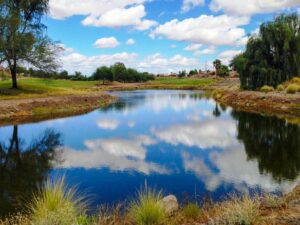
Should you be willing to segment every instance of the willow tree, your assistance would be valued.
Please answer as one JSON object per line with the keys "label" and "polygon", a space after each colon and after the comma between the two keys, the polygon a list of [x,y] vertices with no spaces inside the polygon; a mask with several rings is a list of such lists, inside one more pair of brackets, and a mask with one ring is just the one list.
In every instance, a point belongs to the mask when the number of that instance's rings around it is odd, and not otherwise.
{"label": "willow tree", "polygon": [[49,0],[0,0],[0,63],[6,63],[10,70],[12,78],[12,87],[17,89],[17,67],[26,63],[28,65],[47,71],[52,71],[56,69],[58,64],[56,60],[56,54],[59,49],[56,44],[49,39],[45,33],[46,27],[41,21],[42,17],[47,13]]}
{"label": "willow tree", "polygon": [[244,89],[249,89],[254,90],[263,86],[264,85],[269,85],[275,87],[279,84],[294,77],[300,75],[300,17],[296,14],[289,15],[281,15],[276,17],[274,21],[262,24],[258,35],[255,35],[250,38],[247,44],[246,51],[233,59],[232,66],[240,73],[241,87]]}

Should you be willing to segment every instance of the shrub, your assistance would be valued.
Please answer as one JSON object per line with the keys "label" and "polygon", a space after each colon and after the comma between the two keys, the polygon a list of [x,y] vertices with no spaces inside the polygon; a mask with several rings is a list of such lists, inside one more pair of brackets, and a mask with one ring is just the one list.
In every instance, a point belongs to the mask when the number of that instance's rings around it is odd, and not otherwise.
{"label": "shrub", "polygon": [[229,200],[221,205],[222,219],[226,225],[227,224],[247,225],[256,224],[259,220],[260,219],[259,210],[260,202],[258,197],[251,198],[248,194],[241,198],[239,198],[234,196]]}
{"label": "shrub", "polygon": [[184,207],[182,211],[183,211],[183,214],[186,219],[188,219],[195,220],[199,218],[200,212],[200,207],[196,204],[190,203]]}
{"label": "shrub", "polygon": [[284,91],[284,86],[280,84],[280,85],[277,86],[277,91],[281,92]]}
{"label": "shrub", "polygon": [[294,83],[300,84],[300,77],[294,77],[292,80],[293,84]]}
{"label": "shrub", "polygon": [[147,189],[143,191],[139,191],[137,199],[131,203],[130,210],[130,214],[133,220],[139,225],[157,225],[161,224],[165,221],[166,217],[166,213],[160,202],[162,198],[162,194],[161,193],[151,189]]}
{"label": "shrub", "polygon": [[66,188],[64,178],[61,178],[54,182],[52,182],[49,180],[45,183],[39,194],[33,197],[33,201],[31,202],[29,207],[31,212],[32,222],[35,225],[71,225],[76,224],[78,217],[84,212],[85,206],[82,198],[76,197],[76,190],[73,188]]}
{"label": "shrub", "polygon": [[291,84],[286,88],[286,92],[290,94],[295,94],[295,93],[300,91],[300,85],[295,84]]}
{"label": "shrub", "polygon": [[264,86],[260,89],[261,91],[266,93],[271,92],[275,91],[274,90],[274,88],[270,86],[264,85],[266,86]]}
{"label": "shrub", "polygon": [[229,76],[229,71],[230,73],[228,66],[224,65],[220,65],[222,66],[216,71],[217,76],[224,77]]}

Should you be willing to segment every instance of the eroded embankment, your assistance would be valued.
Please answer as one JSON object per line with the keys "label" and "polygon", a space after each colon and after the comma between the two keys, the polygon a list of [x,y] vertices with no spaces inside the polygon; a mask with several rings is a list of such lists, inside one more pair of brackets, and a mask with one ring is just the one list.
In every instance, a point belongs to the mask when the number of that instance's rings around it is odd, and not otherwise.
{"label": "eroded embankment", "polygon": [[243,91],[239,90],[239,84],[238,79],[226,79],[218,83],[212,88],[213,96],[218,102],[231,107],[236,110],[257,113],[269,115],[272,115],[290,120],[291,122],[300,123],[300,93],[292,94],[287,94],[283,92],[275,92],[267,93],[256,91]]}
{"label": "eroded embankment", "polygon": [[1,100],[0,109],[0,125],[18,124],[22,123],[33,122],[37,122],[43,120],[77,115],[89,112],[93,110],[110,104],[116,101],[118,98],[102,92],[85,95],[57,96],[29,99],[7,100]]}

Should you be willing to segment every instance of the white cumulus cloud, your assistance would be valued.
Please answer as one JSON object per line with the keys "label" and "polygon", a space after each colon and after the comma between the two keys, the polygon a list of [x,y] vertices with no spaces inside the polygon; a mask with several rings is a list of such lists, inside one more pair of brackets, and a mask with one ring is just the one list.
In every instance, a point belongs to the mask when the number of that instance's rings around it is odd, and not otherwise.
{"label": "white cumulus cloud", "polygon": [[205,2],[204,0],[183,0],[183,4],[181,10],[183,12],[187,12],[191,10],[193,8],[198,6],[202,6],[206,3]]}
{"label": "white cumulus cloud", "polygon": [[224,15],[217,16],[209,15],[202,15],[196,18],[190,18],[180,21],[176,19],[170,21],[157,27],[154,31],[151,32],[150,37],[154,38],[157,36],[161,36],[171,40],[184,41],[191,42],[197,44],[212,45],[216,46],[225,45],[244,45],[246,41],[246,33],[244,29],[239,26],[248,25],[250,21],[250,17],[235,17]]}
{"label": "white cumulus cloud", "polygon": [[136,43],[134,39],[131,38],[127,40],[126,44],[129,45],[134,45]]}
{"label": "white cumulus cloud", "polygon": [[151,20],[143,19],[146,15],[145,8],[143,5],[136,5],[129,8],[116,8],[109,11],[98,17],[96,17],[90,16],[83,20],[83,25],[89,26],[89,25],[93,26],[102,27],[112,27],[131,26],[138,30],[146,30],[155,25],[156,25],[156,22]]}
{"label": "white cumulus cloud", "polygon": [[79,15],[86,16],[82,22],[84,25],[91,26],[119,27],[124,26],[131,26],[135,29],[141,30],[145,30],[152,26],[156,24],[156,22],[150,20],[144,19],[146,15],[145,9],[143,5],[147,0],[109,0],[111,1],[103,0],[88,0],[84,1],[78,0],[50,0],[49,4],[50,8],[50,17],[57,19],[64,19],[72,16]]}
{"label": "white cumulus cloud", "polygon": [[238,0],[232,0],[228,1],[222,0],[212,0],[210,7],[213,11],[223,11],[227,14],[232,15],[232,14],[237,15],[245,15],[250,16],[256,14],[270,13],[278,11],[292,7],[298,6],[300,5],[300,1],[298,0],[242,0],[244,1]]}
{"label": "white cumulus cloud", "polygon": [[119,41],[114,37],[109,37],[107,38],[101,38],[97,40],[96,41],[94,44],[95,47],[98,48],[114,48],[120,45]]}
{"label": "white cumulus cloud", "polygon": [[133,66],[136,65],[136,60],[138,56],[136,53],[130,53],[124,52],[112,54],[104,54],[91,56],[87,56],[76,52],[70,54],[66,54],[61,57],[62,67],[66,70],[72,73],[75,71],[79,71],[87,75],[89,75],[93,73],[97,67],[102,66],[104,65],[109,66],[117,62],[122,62],[129,66]]}
{"label": "white cumulus cloud", "polygon": [[219,58],[222,62],[222,63],[226,64],[230,64],[228,63],[237,55],[243,52],[240,50],[227,50],[225,51],[224,51],[219,54]]}
{"label": "white cumulus cloud", "polygon": [[202,47],[202,44],[192,44],[188,45],[185,49],[184,47],[184,50],[189,51],[193,51],[197,50]]}
{"label": "white cumulus cloud", "polygon": [[210,55],[215,53],[216,50],[214,46],[212,46],[207,48],[199,50],[198,50],[194,52],[194,56]]}
{"label": "white cumulus cloud", "polygon": [[157,53],[147,57],[146,59],[139,63],[138,67],[139,69],[148,71],[160,73],[163,72],[177,72],[184,69],[190,69],[199,66],[200,62],[197,60],[198,59],[185,57],[179,54],[176,55],[170,58],[167,58],[160,54],[161,53]]}

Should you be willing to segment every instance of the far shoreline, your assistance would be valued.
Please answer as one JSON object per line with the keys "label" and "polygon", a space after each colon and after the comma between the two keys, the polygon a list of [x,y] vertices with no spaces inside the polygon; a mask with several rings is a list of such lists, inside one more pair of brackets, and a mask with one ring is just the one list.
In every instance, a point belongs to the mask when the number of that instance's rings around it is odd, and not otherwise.
{"label": "far shoreline", "polygon": [[109,94],[108,91],[153,90],[198,90],[206,92],[206,95],[210,96],[215,99],[218,103],[231,107],[235,110],[261,114],[268,116],[275,116],[289,121],[290,122],[300,124],[300,93],[292,94],[288,94],[275,92],[269,93],[265,93],[258,91],[243,91],[239,90],[239,82],[238,78],[168,78],[165,78],[145,83],[115,83],[103,85],[93,82],[90,87],[70,94],[56,92],[38,95],[32,94],[19,97],[13,96],[10,99],[10,95],[4,97],[0,95],[1,102],[0,107],[0,126],[6,126],[14,124],[37,122],[45,120],[61,118],[79,115],[88,113],[98,108],[107,106],[117,101],[116,97]]}

